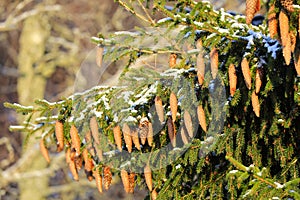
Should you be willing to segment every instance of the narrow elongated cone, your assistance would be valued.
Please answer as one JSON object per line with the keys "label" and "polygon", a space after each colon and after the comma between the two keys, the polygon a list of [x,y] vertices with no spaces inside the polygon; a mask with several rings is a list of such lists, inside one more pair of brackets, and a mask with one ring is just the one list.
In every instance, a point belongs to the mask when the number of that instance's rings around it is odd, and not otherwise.
{"label": "narrow elongated cone", "polygon": [[67,148],[65,155],[66,162],[67,164],[72,161],[71,158],[71,148]]}
{"label": "narrow elongated cone", "polygon": [[290,64],[291,56],[291,39],[289,35],[289,19],[287,14],[285,11],[281,10],[279,14],[279,19],[280,35],[281,41],[283,48],[283,54],[286,64],[288,65]]}
{"label": "narrow elongated cone", "polygon": [[256,72],[255,83],[255,92],[258,94],[260,91],[262,84],[262,76],[263,74],[262,69],[258,68],[257,68]]}
{"label": "narrow elongated cone", "polygon": [[218,60],[218,50],[214,47],[213,47],[210,53],[211,70],[212,78],[215,79],[217,75],[218,71],[218,65],[219,61]]}
{"label": "narrow elongated cone", "polygon": [[152,200],[156,200],[158,196],[158,192],[157,194],[156,190],[154,190],[151,192],[151,196]]}
{"label": "narrow elongated cone", "polygon": [[101,173],[98,168],[94,170],[93,171],[93,175],[95,178],[96,185],[99,192],[102,193],[103,193],[103,191],[102,178]]}
{"label": "narrow elongated cone", "polygon": [[122,151],[122,141],[121,130],[119,125],[118,125],[114,127],[113,130],[114,137],[116,145],[120,152]]}
{"label": "narrow elongated cone", "polygon": [[244,57],[242,60],[241,65],[242,71],[246,85],[246,86],[250,91],[251,87],[251,74],[249,66],[249,62],[248,62],[247,58]]}
{"label": "narrow elongated cone", "polygon": [[57,141],[57,152],[61,152],[64,148],[64,135],[63,124],[62,122],[57,120],[55,124],[55,134]]}
{"label": "narrow elongated cone", "polygon": [[129,193],[134,193],[135,181],[135,173],[133,172],[132,171],[129,175]]}
{"label": "narrow elongated cone", "polygon": [[300,51],[297,47],[294,52],[294,63],[296,71],[298,76],[300,76]]}
{"label": "narrow elongated cone", "polygon": [[135,128],[135,130],[133,130],[131,134],[132,134],[132,140],[135,146],[138,150],[141,150],[139,139],[138,132]]}
{"label": "narrow elongated cone", "polygon": [[234,96],[236,90],[237,82],[237,77],[235,67],[233,64],[230,64],[228,70],[229,81],[230,91],[230,95],[233,96]]}
{"label": "narrow elongated cone", "polygon": [[198,105],[197,110],[197,114],[199,123],[204,132],[207,132],[207,126],[205,112],[202,106],[203,105]]}
{"label": "narrow elongated cone", "polygon": [[98,67],[102,67],[103,56],[104,48],[99,46],[97,47],[95,48],[97,48],[96,57],[96,63]]}
{"label": "narrow elongated cone", "polygon": [[290,12],[294,12],[293,1],[294,0],[280,0],[281,5],[285,8],[283,9],[285,9]]}
{"label": "narrow elongated cone", "polygon": [[155,104],[156,112],[158,116],[160,122],[163,123],[164,121],[164,111],[162,103],[162,99],[158,96],[156,96],[155,100]]}
{"label": "narrow elongated cone", "polygon": [[260,8],[260,0],[246,0],[246,22],[247,24],[251,24],[253,18],[255,14]]}
{"label": "narrow elongated cone", "polygon": [[78,172],[76,166],[75,161],[70,161],[69,164],[69,168],[74,180],[77,181],[79,180]]}
{"label": "narrow elongated cone", "polygon": [[78,134],[78,131],[74,124],[72,124],[70,129],[70,133],[71,141],[72,142],[71,146],[75,149],[77,157],[79,154],[80,156],[80,150],[81,142],[80,138]]}
{"label": "narrow elongated cone", "polygon": [[121,172],[121,178],[124,188],[124,190],[127,192],[125,193],[129,193],[130,187],[128,172],[126,170],[122,169]]}
{"label": "narrow elongated cone", "polygon": [[177,56],[176,54],[170,54],[169,61],[169,66],[170,68],[174,68],[176,66],[176,62]]}
{"label": "narrow elongated cone", "polygon": [[291,39],[289,35],[288,38],[286,40],[286,46],[283,46],[283,54],[285,61],[286,65],[289,65],[291,61],[292,49]]}
{"label": "narrow elongated cone", "polygon": [[91,155],[92,156],[94,157],[96,155],[95,150],[92,143],[92,137],[91,132],[89,129],[85,134],[86,147],[88,151]]}
{"label": "narrow elongated cone", "polygon": [[100,137],[98,126],[97,120],[95,116],[93,116],[90,120],[90,128],[94,142],[97,145],[101,144],[100,143],[99,135]]}
{"label": "narrow elongated cone", "polygon": [[104,178],[104,186],[105,190],[108,190],[111,184],[112,179],[112,175],[111,170],[109,166],[104,166],[103,172]]}
{"label": "narrow elongated cone", "polygon": [[169,138],[173,147],[177,146],[176,145],[176,135],[174,122],[173,122],[171,117],[169,116],[167,121],[168,131]]}
{"label": "narrow elongated cone", "polygon": [[205,71],[205,64],[204,60],[203,51],[202,40],[200,39],[198,39],[196,44],[197,50],[198,48],[200,52],[199,53],[197,56],[196,65],[197,63],[197,75],[199,84],[202,85],[204,83]]}
{"label": "narrow elongated cone", "polygon": [[87,148],[84,148],[82,152],[82,154],[84,162],[84,168],[87,172],[91,172],[94,166],[93,161],[91,157],[89,157]]}
{"label": "narrow elongated cone", "polygon": [[251,97],[253,110],[256,116],[259,117],[260,117],[260,106],[258,96],[255,92],[254,90]]}
{"label": "narrow elongated cone", "polygon": [[186,131],[185,131],[184,127],[182,127],[180,133],[182,140],[184,144],[188,144],[189,142]]}
{"label": "narrow elongated cone", "polygon": [[39,144],[40,148],[40,150],[43,156],[48,163],[50,163],[50,158],[48,150],[45,145],[44,140],[45,139],[41,139]]}
{"label": "narrow elongated cone", "polygon": [[170,97],[170,101],[169,99],[170,103],[170,109],[172,117],[173,122],[177,121],[176,120],[177,111],[178,107],[178,103],[177,98],[174,92],[171,92]]}
{"label": "narrow elongated cone", "polygon": [[278,33],[277,28],[278,30],[278,23],[276,15],[275,6],[275,4],[272,4],[269,9],[268,14],[268,25],[270,36],[270,37],[274,39],[275,37]]}
{"label": "narrow elongated cone", "polygon": [[140,120],[139,129],[139,133],[142,145],[144,145],[146,142],[147,137],[149,130],[148,126],[149,122],[147,118],[143,118]]}
{"label": "narrow elongated cone", "polygon": [[150,192],[151,191],[153,190],[152,179],[152,173],[150,168],[149,165],[147,165],[144,167],[144,171],[145,181],[147,186]]}
{"label": "narrow elongated cone", "polygon": [[131,153],[132,151],[132,140],[130,127],[125,123],[124,123],[122,128],[124,139],[128,152]]}
{"label": "narrow elongated cone", "polygon": [[192,138],[193,138],[193,126],[191,117],[188,111],[186,109],[184,112],[184,124],[189,136]]}
{"label": "narrow elongated cone", "polygon": [[148,127],[147,141],[149,146],[152,146],[153,142],[153,126],[151,122],[149,122]]}

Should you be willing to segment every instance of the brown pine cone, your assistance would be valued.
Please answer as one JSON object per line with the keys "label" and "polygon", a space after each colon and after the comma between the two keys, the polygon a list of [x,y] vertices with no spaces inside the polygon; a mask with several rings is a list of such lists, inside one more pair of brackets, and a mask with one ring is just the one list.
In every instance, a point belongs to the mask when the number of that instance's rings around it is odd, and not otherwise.
{"label": "brown pine cone", "polygon": [[280,2],[284,9],[285,9],[289,12],[294,12],[293,1],[294,0],[280,0]]}
{"label": "brown pine cone", "polygon": [[103,170],[104,180],[104,186],[105,190],[108,190],[111,184],[112,178],[112,174],[109,166],[105,166]]}
{"label": "brown pine cone", "polygon": [[246,22],[247,24],[251,24],[252,20],[253,19],[256,12],[260,10],[260,0],[246,0]]}
{"label": "brown pine cone", "polygon": [[231,96],[234,96],[236,89],[237,81],[237,77],[235,67],[233,64],[230,64],[228,70],[229,79],[230,93]]}
{"label": "brown pine cone", "polygon": [[55,126],[55,133],[57,141],[57,152],[61,152],[64,148],[64,136],[63,123],[60,121],[56,121]]}
{"label": "brown pine cone", "polygon": [[275,5],[276,4],[272,4],[269,9],[268,14],[268,25],[270,36],[270,37],[274,39],[277,34],[278,36],[278,21],[276,16]]}
{"label": "brown pine cone", "polygon": [[149,127],[148,126],[149,122],[147,118],[142,118],[139,125],[139,133],[142,145],[144,145],[146,142],[147,136],[149,131]]}

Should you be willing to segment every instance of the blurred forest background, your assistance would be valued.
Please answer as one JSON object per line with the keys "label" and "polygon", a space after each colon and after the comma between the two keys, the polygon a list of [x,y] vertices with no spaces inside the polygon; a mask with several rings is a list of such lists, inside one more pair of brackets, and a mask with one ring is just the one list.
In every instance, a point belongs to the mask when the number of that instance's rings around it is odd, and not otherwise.
{"label": "blurred forest background", "polygon": [[[17,102],[23,105],[31,105],[36,98],[56,101],[63,97],[67,97],[73,92],[75,76],[80,66],[90,51],[96,47],[89,39],[100,32],[105,35],[118,30],[131,30],[136,26],[146,26],[112,0],[91,0],[87,1],[81,0],[72,1],[68,0],[0,0],[0,131],[0,199],[66,199],[124,199],[133,198],[125,195],[122,184],[116,177],[113,186],[109,191],[100,196],[97,191],[95,183],[82,179],[78,182],[73,181],[65,164],[63,155],[57,154],[49,165],[40,154],[37,141],[32,140],[25,149],[22,144],[24,138],[19,132],[9,132],[8,127],[17,123],[18,119],[14,111],[4,108],[3,102]],[[217,10],[222,7],[228,10],[243,13],[245,9],[245,1],[241,0],[228,1],[224,0],[211,0]],[[147,191],[137,189],[133,197],[135,199],[143,199]]]}

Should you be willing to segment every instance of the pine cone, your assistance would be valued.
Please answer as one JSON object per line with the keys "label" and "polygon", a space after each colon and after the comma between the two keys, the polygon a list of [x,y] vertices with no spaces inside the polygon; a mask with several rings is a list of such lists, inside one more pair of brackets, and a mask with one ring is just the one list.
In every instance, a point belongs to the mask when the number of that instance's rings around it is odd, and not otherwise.
{"label": "pine cone", "polygon": [[142,145],[144,145],[146,142],[147,137],[149,130],[148,126],[149,122],[147,118],[142,118],[139,125],[139,133]]}
{"label": "pine cone", "polygon": [[60,121],[56,121],[55,126],[55,133],[57,141],[57,152],[61,152],[64,148],[64,136],[63,123]]}
{"label": "pine cone", "polygon": [[257,95],[260,91],[260,90],[262,83],[262,77],[263,73],[261,68],[257,68],[256,72],[255,83],[255,91]]}
{"label": "pine cone", "polygon": [[93,157],[95,157],[96,153],[95,154],[95,149],[93,148],[92,139],[91,131],[88,130],[85,134],[86,147],[88,151],[91,155]]}
{"label": "pine cone", "polygon": [[283,54],[286,64],[289,65],[291,60],[291,39],[289,35],[289,19],[287,13],[281,10],[279,14],[279,19],[280,35],[283,48]]}
{"label": "pine cone", "polygon": [[241,65],[242,71],[246,85],[249,90],[251,89],[251,74],[249,66],[249,64],[248,60],[244,57],[242,60]]}
{"label": "pine cone", "polygon": [[67,148],[65,155],[66,162],[68,165],[70,161],[71,162],[72,161],[71,156],[71,148]]}
{"label": "pine cone", "polygon": [[88,152],[89,151],[85,148],[84,150],[83,148],[82,154],[84,162],[84,168],[87,172],[91,172],[94,166],[93,161],[91,157],[89,157]]}
{"label": "pine cone", "polygon": [[153,142],[153,126],[151,122],[149,122],[148,127],[147,141],[149,146],[152,146]]}
{"label": "pine cone", "polygon": [[133,172],[132,171],[129,175],[129,193],[134,193],[135,181],[135,173]]}
{"label": "pine cone", "polygon": [[156,200],[158,196],[158,192],[157,194],[156,190],[154,190],[151,192],[151,196],[152,200]]}
{"label": "pine cone", "polygon": [[259,117],[260,117],[260,106],[258,96],[255,92],[254,90],[252,93],[252,96],[251,97],[253,110],[256,116]]}
{"label": "pine cone", "polygon": [[246,22],[247,24],[251,24],[252,20],[253,19],[256,12],[260,10],[260,0],[246,0]]}
{"label": "pine cone", "polygon": [[132,134],[132,140],[135,146],[138,150],[141,150],[139,139],[138,135],[138,131],[136,129],[134,130],[133,130],[131,134]]}
{"label": "pine cone", "polygon": [[103,193],[102,184],[102,178],[101,173],[98,168],[93,171],[93,175],[95,178],[97,188],[100,193]]}
{"label": "pine cone", "polygon": [[127,193],[129,193],[130,189],[130,185],[129,178],[128,174],[126,170],[122,169],[121,172],[121,179],[123,183],[124,189],[126,192]]}
{"label": "pine cone", "polygon": [[186,132],[183,126],[181,129],[181,132],[180,132],[182,140],[184,144],[188,144],[189,142]]}
{"label": "pine cone", "polygon": [[281,5],[285,8],[283,9],[285,9],[289,12],[294,12],[293,1],[294,0],[280,0]]}
{"label": "pine cone", "polygon": [[237,81],[237,77],[235,67],[233,64],[230,64],[228,70],[229,79],[230,93],[231,96],[234,96],[236,89]]}
{"label": "pine cone", "polygon": [[155,100],[155,104],[156,112],[158,116],[160,122],[163,123],[164,121],[164,111],[162,103],[162,99],[158,96],[156,96]]}
{"label": "pine cone", "polygon": [[186,109],[184,112],[184,124],[189,136],[192,138],[193,138],[193,126],[191,117],[188,111]]}
{"label": "pine cone", "polygon": [[121,130],[119,125],[118,125],[114,127],[113,130],[114,137],[116,145],[120,152],[122,152],[122,141]]}
{"label": "pine cone", "polygon": [[145,181],[147,186],[150,191],[152,191],[153,188],[152,183],[152,173],[150,168],[147,164],[144,168]]}
{"label": "pine cone", "polygon": [[108,190],[111,184],[112,178],[112,174],[109,166],[104,166],[103,172],[104,176],[104,186],[105,190]]}
{"label": "pine cone", "polygon": [[90,120],[90,128],[94,142],[97,146],[98,145],[100,144],[100,140],[99,138],[100,134],[99,133],[97,120],[95,116],[93,116]]}
{"label": "pine cone", "polygon": [[169,138],[173,147],[177,146],[176,145],[176,132],[174,122],[173,122],[171,117],[169,116],[167,121],[168,131]]}
{"label": "pine cone", "polygon": [[204,132],[207,132],[207,125],[206,121],[205,112],[202,106],[203,105],[199,105],[197,108],[197,112],[198,118],[199,123]]}
{"label": "pine cone", "polygon": [[48,163],[50,163],[50,158],[48,150],[45,145],[43,137],[40,141],[39,146],[40,146],[40,150],[43,156]]}
{"label": "pine cone", "polygon": [[275,37],[278,33],[277,31],[278,25],[277,16],[276,18],[275,4],[272,4],[269,9],[268,14],[268,25],[270,36],[270,37],[274,39]]}
{"label": "pine cone", "polygon": [[170,54],[169,61],[169,66],[170,68],[174,68],[176,66],[176,62],[177,56],[176,54]]}
{"label": "pine cone", "polygon": [[73,162],[72,159],[69,163],[69,168],[74,180],[77,181],[79,180],[79,178],[75,162],[75,159]]}
{"label": "pine cone", "polygon": [[215,79],[217,75],[218,71],[218,51],[215,47],[213,48],[212,49],[210,53],[211,71],[212,77],[214,79]]}
{"label": "pine cone", "polygon": [[203,54],[202,40],[200,39],[199,38],[196,45],[200,52],[199,53],[197,56],[197,75],[199,84],[202,85],[204,83],[205,71],[205,66]]}
{"label": "pine cone", "polygon": [[78,131],[76,127],[74,126],[76,125],[71,125],[70,132],[71,142],[72,142],[71,146],[75,149],[77,157],[78,155],[79,157],[80,153],[81,141],[79,135],[78,136]]}
{"label": "pine cone", "polygon": [[125,122],[122,128],[124,139],[128,152],[131,153],[132,151],[132,140],[130,127],[129,127]]}
{"label": "pine cone", "polygon": [[177,98],[174,92],[171,92],[170,97],[170,109],[172,117],[173,122],[177,121],[176,120],[177,111],[178,107],[178,103]]}

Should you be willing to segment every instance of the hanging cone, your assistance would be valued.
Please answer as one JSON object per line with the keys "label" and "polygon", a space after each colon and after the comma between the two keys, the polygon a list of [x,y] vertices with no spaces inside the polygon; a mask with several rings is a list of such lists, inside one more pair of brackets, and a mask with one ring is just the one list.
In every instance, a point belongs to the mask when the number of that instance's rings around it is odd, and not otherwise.
{"label": "hanging cone", "polygon": [[255,92],[254,90],[251,97],[253,110],[256,116],[259,117],[260,117],[260,106],[258,96]]}
{"label": "hanging cone", "polygon": [[98,189],[99,193],[103,193],[102,182],[102,178],[101,173],[98,168],[94,170],[93,171],[93,175],[95,178],[97,189]]}
{"label": "hanging cone", "polygon": [[172,119],[174,123],[176,120],[177,111],[178,107],[178,103],[177,98],[174,92],[171,92],[170,97],[170,110],[172,115]]}
{"label": "hanging cone", "polygon": [[246,85],[246,86],[250,91],[251,87],[251,74],[249,66],[249,63],[246,57],[245,56],[242,60],[241,65],[242,71]]}
{"label": "hanging cone", "polygon": [[156,200],[158,196],[158,192],[157,194],[156,190],[154,190],[151,192],[151,196],[152,200]]}
{"label": "hanging cone", "polygon": [[75,163],[76,169],[80,170],[82,167],[83,160],[81,155],[77,156],[76,155],[74,161]]}
{"label": "hanging cone", "polygon": [[118,125],[114,127],[113,130],[113,131],[115,142],[119,151],[122,152],[122,141],[121,130],[119,125]]}
{"label": "hanging cone", "polygon": [[153,142],[153,126],[151,122],[149,122],[148,127],[147,141],[149,146],[152,146]]}
{"label": "hanging cone", "polygon": [[158,116],[160,122],[163,123],[164,121],[164,111],[162,103],[162,99],[158,96],[156,96],[155,100],[155,104],[156,112]]}
{"label": "hanging cone", "polygon": [[75,150],[76,151],[76,155],[78,156],[80,155],[80,151],[81,143],[80,138],[78,134],[78,131],[74,124],[72,124],[70,130],[70,135],[72,144],[71,145]]}
{"label": "hanging cone", "polygon": [[76,166],[75,161],[70,161],[69,164],[69,168],[74,180],[77,181],[79,180],[79,178]]}
{"label": "hanging cone", "polygon": [[128,174],[126,170],[122,169],[121,172],[121,179],[123,183],[124,189],[126,192],[127,193],[129,193],[130,187],[129,178]]}
{"label": "hanging cone", "polygon": [[89,129],[85,134],[85,138],[87,151],[91,154],[91,156],[95,157],[96,153],[95,154],[95,149],[93,148],[92,139],[91,131]]}
{"label": "hanging cone", "polygon": [[132,140],[135,146],[138,150],[141,150],[139,139],[138,135],[138,131],[136,129],[134,130],[133,130],[131,134],[132,134]]}
{"label": "hanging cone", "polygon": [[99,46],[95,47],[97,48],[96,59],[96,63],[98,67],[102,67],[103,56],[104,48]]}
{"label": "hanging cone", "polygon": [[184,112],[184,121],[185,127],[187,131],[189,136],[192,138],[193,138],[193,126],[191,117],[188,111],[186,109]]}
{"label": "hanging cone", "polygon": [[129,193],[134,193],[135,181],[135,173],[133,172],[132,171],[129,175]]}
{"label": "hanging cone", "polygon": [[285,8],[283,9],[285,9],[290,12],[294,12],[293,1],[294,0],[280,0],[281,5]]}
{"label": "hanging cone", "polygon": [[125,122],[122,128],[124,139],[128,152],[131,153],[132,151],[132,140],[130,127],[129,127]]}
{"label": "hanging cone", "polygon": [[45,145],[44,140],[45,139],[41,139],[39,144],[40,148],[40,150],[43,156],[48,163],[50,163],[50,158],[48,150]]}
{"label": "hanging cone", "polygon": [[169,116],[167,121],[168,131],[169,138],[173,147],[177,146],[176,145],[176,132],[174,122],[173,122],[171,117]]}
{"label": "hanging cone", "polygon": [[300,76],[300,51],[297,47],[294,52],[294,63],[296,71],[298,76]]}
{"label": "hanging cone", "polygon": [[68,164],[72,161],[71,158],[71,148],[67,148],[65,155],[66,163]]}
{"label": "hanging cone", "polygon": [[149,122],[147,118],[143,118],[140,120],[139,129],[139,133],[142,145],[144,145],[146,142],[147,137],[149,129],[148,126]]}
{"label": "hanging cone", "polygon": [[218,71],[218,50],[214,47],[213,47],[210,53],[211,70],[212,78],[215,79],[217,75]]}
{"label": "hanging cone", "polygon": [[256,12],[260,10],[260,0],[246,0],[246,22],[247,24],[251,24],[252,20],[253,19]]}
{"label": "hanging cone", "polygon": [[89,151],[85,148],[84,150],[83,148],[82,154],[84,162],[84,169],[88,172],[92,172],[92,170],[94,166],[93,161],[91,157],[89,157],[88,152]]}
{"label": "hanging cone", "polygon": [[144,168],[145,181],[147,186],[150,192],[151,191],[152,191],[153,188],[152,183],[152,173],[150,168],[149,165],[146,165]]}
{"label": "hanging cone", "polygon": [[256,72],[255,81],[255,92],[257,95],[260,91],[262,84],[262,73],[263,73],[261,68],[257,68]]}
{"label": "hanging cone", "polygon": [[196,45],[197,49],[201,50],[200,51],[198,55],[197,56],[197,61],[196,59],[197,65],[197,75],[199,84],[202,85],[204,83],[205,71],[205,64],[204,60],[203,51],[202,40],[200,39],[198,39]]}
{"label": "hanging cone", "polygon": [[289,34],[289,19],[287,13],[282,10],[281,10],[279,14],[279,21],[280,33],[281,41],[283,48],[283,54],[286,64],[288,65],[290,64],[291,56],[291,40]]}
{"label": "hanging cone", "polygon": [[180,132],[182,140],[184,144],[188,144],[189,142],[186,132],[183,126],[181,129],[181,132]]}
{"label": "hanging cone", "polygon": [[272,4],[269,9],[268,14],[268,25],[270,36],[270,37],[274,39],[275,37],[278,33],[277,31],[278,25],[277,16],[276,18],[275,4]]}
{"label": "hanging cone", "polygon": [[207,125],[206,121],[205,112],[202,106],[203,105],[199,105],[197,108],[197,114],[199,123],[204,132],[207,132]]}
{"label": "hanging cone", "polygon": [[231,96],[234,96],[236,89],[237,81],[237,77],[235,67],[233,64],[230,64],[228,70],[229,79],[230,93]]}
{"label": "hanging cone", "polygon": [[104,166],[103,172],[104,180],[104,186],[105,190],[108,190],[111,184],[112,178],[112,174],[109,166]]}
{"label": "hanging cone", "polygon": [[100,142],[99,135],[100,137],[98,126],[97,120],[95,116],[93,116],[90,120],[90,128],[94,142],[94,143],[98,145],[100,144]]}
{"label": "hanging cone", "polygon": [[169,66],[170,68],[174,68],[176,66],[176,62],[177,56],[176,54],[170,54],[169,61]]}
{"label": "hanging cone", "polygon": [[55,133],[57,141],[57,152],[61,152],[64,148],[64,137],[63,124],[62,122],[57,120],[55,124]]}

